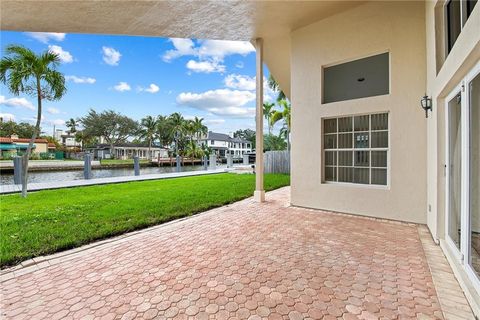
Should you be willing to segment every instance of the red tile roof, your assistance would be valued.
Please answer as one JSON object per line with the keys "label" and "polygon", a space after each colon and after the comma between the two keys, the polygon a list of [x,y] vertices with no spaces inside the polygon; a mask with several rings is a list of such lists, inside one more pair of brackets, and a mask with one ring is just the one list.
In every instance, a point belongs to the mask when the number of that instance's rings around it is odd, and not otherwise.
{"label": "red tile roof", "polygon": [[0,143],[11,143],[13,142],[11,138],[7,137],[0,137]]}
{"label": "red tile roof", "polygon": [[55,149],[56,147],[57,146],[53,143],[48,143],[48,149]]}
{"label": "red tile roof", "polygon": [[[11,143],[16,142],[25,143],[29,143],[31,139],[27,138],[19,138],[13,139],[9,137],[0,137],[0,142],[3,143]],[[38,138],[40,139],[35,139],[35,143],[48,143],[48,140]]]}

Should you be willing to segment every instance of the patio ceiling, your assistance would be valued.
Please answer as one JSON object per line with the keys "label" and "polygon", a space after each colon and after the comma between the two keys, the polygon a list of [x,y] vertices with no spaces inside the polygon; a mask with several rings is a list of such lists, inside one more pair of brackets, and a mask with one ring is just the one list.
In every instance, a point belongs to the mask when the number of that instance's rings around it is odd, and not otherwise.
{"label": "patio ceiling", "polygon": [[1,2],[0,30],[48,32],[136,35],[204,39],[239,40],[249,41],[260,37],[264,39],[264,47],[265,61],[281,86],[288,95],[290,91],[290,39],[289,35],[291,31],[364,3],[365,1],[191,1],[124,1],[120,0],[106,1],[90,1],[67,0],[60,1],[44,0],[27,1],[23,0],[7,0]]}

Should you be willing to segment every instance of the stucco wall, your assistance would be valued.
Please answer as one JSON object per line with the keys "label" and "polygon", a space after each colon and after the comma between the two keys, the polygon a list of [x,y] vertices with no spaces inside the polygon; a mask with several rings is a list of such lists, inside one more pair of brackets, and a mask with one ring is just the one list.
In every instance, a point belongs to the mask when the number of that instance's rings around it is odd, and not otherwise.
{"label": "stucco wall", "polygon": [[[421,2],[375,2],[366,4],[294,31],[292,35],[292,79],[291,83],[292,107],[292,204],[302,206],[414,222],[425,223],[427,210],[426,191],[426,119],[418,103],[425,91],[425,4]],[[327,184],[322,183],[322,118],[340,115],[349,115],[387,111],[390,115],[389,187],[378,187],[361,185]],[[390,94],[381,96],[325,104],[321,104],[322,66],[334,64],[384,52],[390,51]]]}

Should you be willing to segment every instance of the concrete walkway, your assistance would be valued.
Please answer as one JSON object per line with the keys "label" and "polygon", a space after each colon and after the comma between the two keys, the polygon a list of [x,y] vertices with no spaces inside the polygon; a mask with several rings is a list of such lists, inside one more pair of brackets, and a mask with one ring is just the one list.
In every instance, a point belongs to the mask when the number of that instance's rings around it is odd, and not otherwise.
{"label": "concrete walkway", "polygon": [[[229,169],[221,168],[222,169],[193,171],[174,173],[170,173],[152,174],[136,176],[126,176],[103,178],[84,180],[78,180],[64,181],[40,183],[32,183],[28,184],[28,191],[37,191],[51,189],[69,188],[73,187],[97,185],[119,183],[138,181],[153,180],[183,177],[222,173],[231,171]],[[21,185],[0,185],[0,194],[18,193],[21,192]]]}
{"label": "concrete walkway", "polygon": [[[449,319],[449,313],[443,310],[430,269],[435,269],[436,260],[429,261],[424,252],[425,244],[434,245],[430,237],[420,239],[418,225],[379,220],[289,206],[289,187],[267,193],[267,203],[256,203],[251,198],[188,218],[147,229],[90,246],[38,259],[36,264],[5,273],[1,277],[1,292],[0,307],[1,319],[281,319]],[[463,314],[451,319],[470,318],[470,314],[462,307]],[[465,306],[462,294],[454,296]],[[429,253],[440,249],[428,248]]]}

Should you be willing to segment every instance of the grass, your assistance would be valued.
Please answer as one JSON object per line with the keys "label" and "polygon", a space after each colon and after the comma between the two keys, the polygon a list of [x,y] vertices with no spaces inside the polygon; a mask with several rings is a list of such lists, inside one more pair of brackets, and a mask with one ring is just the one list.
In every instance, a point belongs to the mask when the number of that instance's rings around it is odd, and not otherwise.
{"label": "grass", "polygon": [[[101,165],[108,165],[127,164],[132,164],[132,166],[134,162],[133,159],[127,159],[123,160],[117,159],[104,159],[100,160]],[[149,163],[149,160],[144,159],[140,159],[139,162],[142,163]]]}
{"label": "grass", "polygon": [[[80,246],[94,241],[184,217],[246,198],[252,195],[254,189],[255,175],[226,174],[220,174],[170,179],[51,190],[30,193],[25,200],[17,195],[0,196],[0,246],[1,250],[0,267],[13,265],[30,258]],[[265,190],[271,190],[290,184],[289,175],[273,174],[266,174],[265,179]]]}

